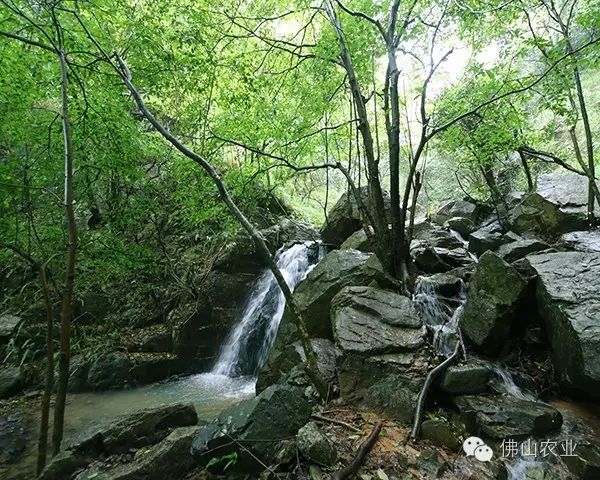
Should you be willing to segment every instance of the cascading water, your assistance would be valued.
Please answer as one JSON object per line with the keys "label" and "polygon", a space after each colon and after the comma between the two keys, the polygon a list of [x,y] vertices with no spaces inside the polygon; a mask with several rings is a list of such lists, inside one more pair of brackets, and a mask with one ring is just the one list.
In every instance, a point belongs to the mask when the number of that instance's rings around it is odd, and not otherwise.
{"label": "cascading water", "polygon": [[[285,299],[271,271],[267,271],[259,278],[254,291],[249,298],[240,322],[230,333],[222,348],[213,370],[212,374],[231,376],[256,375],[265,362],[277,332],[285,307]],[[292,291],[306,276],[324,255],[324,248],[320,243],[312,242],[295,244],[287,249],[283,247],[276,253],[275,260],[285,279]]]}
{"label": "cascading water", "polygon": [[448,356],[452,354],[456,346],[459,325],[459,321],[463,311],[466,298],[467,287],[465,283],[461,283],[461,287],[459,295],[459,305],[453,312],[449,307],[444,304],[435,290],[434,284],[430,281],[428,277],[420,277],[417,282],[413,296],[413,301],[417,309],[420,313],[428,329],[433,332],[433,346],[435,351],[444,355]]}

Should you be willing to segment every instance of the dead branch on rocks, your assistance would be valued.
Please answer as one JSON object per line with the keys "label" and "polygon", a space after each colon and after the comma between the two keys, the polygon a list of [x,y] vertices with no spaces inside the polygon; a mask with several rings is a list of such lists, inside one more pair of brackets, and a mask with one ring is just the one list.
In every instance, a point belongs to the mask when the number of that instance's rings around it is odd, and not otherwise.
{"label": "dead branch on rocks", "polygon": [[361,432],[361,430],[353,425],[349,423],[339,420],[332,418],[321,416],[322,415],[313,414],[311,417],[316,420],[324,422],[326,422],[343,426],[356,432]]}
{"label": "dead branch on rocks", "polygon": [[374,427],[370,435],[359,447],[353,460],[345,467],[337,471],[332,475],[331,480],[343,480],[356,473],[364,461],[366,457],[377,441],[383,424],[379,421]]}
{"label": "dead branch on rocks", "polygon": [[428,393],[437,377],[442,373],[453,363],[457,360],[463,348],[464,348],[461,336],[457,335],[457,344],[452,354],[428,373],[422,388],[418,396],[413,425],[412,429],[410,433],[410,438],[414,440],[418,440],[427,397]]}

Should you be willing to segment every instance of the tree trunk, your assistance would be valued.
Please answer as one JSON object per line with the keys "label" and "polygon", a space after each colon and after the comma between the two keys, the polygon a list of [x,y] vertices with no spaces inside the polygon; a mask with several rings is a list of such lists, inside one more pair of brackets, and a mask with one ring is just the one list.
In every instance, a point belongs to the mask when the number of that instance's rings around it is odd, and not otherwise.
{"label": "tree trunk", "polygon": [[69,376],[71,323],[73,314],[73,297],[77,241],[77,232],[74,211],[73,176],[73,155],[71,125],[69,115],[68,90],[68,78],[66,57],[64,51],[60,51],[59,55],[61,75],[61,95],[62,109],[61,113],[63,129],[64,145],[64,204],[66,213],[68,234],[68,241],[65,280],[62,296],[59,365],[59,371],[53,427],[53,456],[59,453],[63,435],[65,405]]}
{"label": "tree trunk", "polygon": [[46,264],[40,265],[39,274],[41,284],[46,308],[46,321],[47,325],[46,340],[46,353],[47,363],[45,388],[42,399],[40,429],[38,441],[37,475],[41,473],[46,463],[47,453],[50,404],[54,380],[54,359],[53,336],[53,307],[47,280],[46,271]]}

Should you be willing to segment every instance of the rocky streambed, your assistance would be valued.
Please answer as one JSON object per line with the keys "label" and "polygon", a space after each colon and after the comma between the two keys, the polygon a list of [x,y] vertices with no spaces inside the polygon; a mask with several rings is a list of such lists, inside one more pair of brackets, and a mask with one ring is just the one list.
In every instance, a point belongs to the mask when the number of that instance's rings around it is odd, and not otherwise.
{"label": "rocky streambed", "polygon": [[[586,230],[585,201],[575,187],[579,177],[552,175],[540,179],[538,192],[515,195],[508,209],[499,215],[466,200],[452,201],[415,225],[415,237],[411,246],[415,283],[412,299],[399,293],[398,282],[387,275],[373,252],[352,199],[343,196],[319,233],[331,250],[297,287],[293,295],[305,318],[322,375],[330,383],[328,399],[319,398],[305,375],[298,333],[285,312],[264,365],[259,370],[254,397],[251,387],[232,390],[250,398],[222,401],[222,390],[215,408],[203,416],[202,396],[209,390],[205,384],[194,385],[194,378],[163,384],[175,394],[163,399],[169,406],[132,414],[100,430],[95,437],[79,440],[47,469],[60,471],[63,479],[99,479],[210,478],[212,474],[235,478],[328,478],[334,470],[350,462],[354,451],[379,421],[383,425],[381,437],[359,474],[362,479],[581,479],[600,479],[600,436],[597,406],[600,393],[600,256],[597,232]],[[186,305],[175,308],[172,340],[195,351],[196,357],[214,356],[215,346],[200,341],[203,323],[196,314],[185,316]],[[453,364],[436,378],[427,397],[419,441],[407,440],[426,375],[453,352],[459,338],[465,342]],[[234,269],[257,270],[252,251],[241,244],[228,250],[214,269],[215,278],[242,278],[245,273]],[[480,437],[494,452],[489,462],[465,455],[461,443],[470,436]],[[315,240],[315,231],[279,228],[268,239]],[[154,387],[121,392],[124,404],[144,407]],[[189,413],[184,424],[161,421],[171,407]],[[224,308],[238,308],[232,302],[211,303],[210,319],[223,318]],[[196,403],[198,412],[208,423],[198,427],[188,405],[172,405],[185,399]]]}

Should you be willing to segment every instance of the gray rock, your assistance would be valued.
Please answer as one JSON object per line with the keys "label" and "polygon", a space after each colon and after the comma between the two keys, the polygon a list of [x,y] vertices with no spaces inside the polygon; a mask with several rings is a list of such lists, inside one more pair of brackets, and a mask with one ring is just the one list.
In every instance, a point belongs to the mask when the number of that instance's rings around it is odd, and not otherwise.
{"label": "gray rock", "polygon": [[415,349],[423,345],[426,331],[417,312],[409,298],[395,293],[368,287],[346,287],[334,298],[331,304],[332,319],[334,327],[334,337],[338,346],[343,354],[351,352],[368,355],[387,353],[393,353]]}
{"label": "gray rock", "polygon": [[457,451],[460,450],[461,444],[457,430],[446,418],[440,417],[439,418],[427,419],[421,425],[421,438],[428,441],[437,446],[448,448],[453,451]]}
{"label": "gray rock", "polygon": [[596,444],[588,443],[582,445],[578,445],[575,450],[576,456],[563,456],[562,458],[569,469],[579,480],[597,480],[600,476],[600,446]]}
{"label": "gray rock", "polygon": [[51,459],[42,472],[38,479],[39,480],[66,480],[72,478],[76,472],[86,467],[89,463],[89,459],[81,456],[70,450],[64,450]]}
{"label": "gray rock", "polygon": [[371,252],[375,252],[375,245],[373,241],[369,240],[363,228],[355,232],[346,239],[341,245],[340,249],[351,249],[369,253]]}
{"label": "gray rock", "polygon": [[19,367],[9,366],[0,370],[0,399],[4,398],[8,398],[19,393],[22,387],[23,379],[22,373]]}
{"label": "gray rock", "polygon": [[525,438],[530,436],[541,437],[551,432],[559,430],[562,424],[562,416],[559,411],[548,405],[542,403],[527,401],[507,396],[456,396],[454,401],[462,415],[467,431],[474,435],[481,435],[498,440],[509,438]]}
{"label": "gray rock", "polygon": [[463,314],[460,320],[460,326],[462,331],[475,346],[489,355],[500,351],[508,337],[514,320],[519,308],[526,289],[526,284],[515,268],[507,263],[497,255],[491,252],[486,252],[481,257],[476,270],[472,277]]}
{"label": "gray rock", "polygon": [[472,218],[458,217],[452,217],[445,222],[445,226],[457,232],[463,236],[468,236],[472,232],[476,230],[476,225]]}
{"label": "gray rock", "polygon": [[[214,421],[202,427],[192,445],[191,454],[204,466],[213,458],[237,452],[239,460],[230,468],[246,473],[263,471],[263,464],[269,464],[276,454],[281,441],[294,435],[309,419],[312,412],[311,404],[304,395],[303,389],[287,385],[273,385],[252,399],[242,401],[226,410]],[[244,445],[244,449],[239,448],[240,444]],[[232,443],[232,438],[238,441]]]}
{"label": "gray rock", "polygon": [[499,222],[495,221],[469,234],[469,239],[468,250],[476,255],[480,255],[489,250],[494,250],[503,243],[504,231]]}
{"label": "gray rock", "polygon": [[[332,334],[329,308],[332,298],[344,287],[348,285],[367,285],[375,280],[383,279],[385,275],[376,255],[370,255],[354,250],[335,250],[326,255],[324,259],[311,271],[303,281],[299,283],[294,292],[294,298],[307,326],[308,332],[311,337],[326,338],[332,338]],[[289,318],[285,314],[282,323],[289,322]]]}
{"label": "gray rock", "polygon": [[[257,393],[276,383],[284,383],[286,378],[295,367],[302,366],[305,360],[305,356],[299,340],[290,344],[284,345],[278,344],[273,347],[269,353],[268,359],[258,375],[256,386]],[[323,379],[328,382],[334,379],[335,373],[337,352],[334,344],[330,339],[312,338],[311,345],[317,357],[318,367]]]}
{"label": "gray rock", "polygon": [[196,425],[198,420],[194,405],[181,403],[172,405],[140,410],[116,420],[109,425],[101,425],[83,433],[68,444],[67,448],[80,456],[93,457],[101,453],[108,454],[125,452],[132,448],[138,448],[153,443],[165,437],[170,429]]}
{"label": "gray rock", "polygon": [[511,210],[508,220],[512,230],[519,234],[533,232],[545,237],[556,238],[562,233],[585,228],[587,222],[585,213],[576,213],[562,209],[557,204],[553,203],[538,193],[532,193],[525,196],[521,202]]}
{"label": "gray rock", "polygon": [[413,260],[418,268],[423,272],[432,274],[437,273],[446,272],[454,268],[472,264],[474,261],[469,254],[463,241],[447,230],[436,226],[430,226],[430,228],[424,228],[415,234],[414,239],[411,243],[410,250]]}
{"label": "gray rock", "polygon": [[180,478],[191,470],[195,462],[190,453],[190,447],[198,431],[198,426],[177,428],[161,441],[155,445],[138,450],[130,462],[113,467],[100,465],[96,465],[76,476],[74,480],[162,480],[170,478]]}
{"label": "gray rock", "polygon": [[320,429],[315,422],[309,422],[298,431],[297,436],[297,442],[298,448],[304,457],[311,462],[324,466],[333,466],[337,461],[337,450],[335,445]]}
{"label": "gray rock", "polygon": [[[571,173],[554,173],[540,175],[537,180],[537,191],[543,198],[556,205],[566,214],[585,216],[587,212],[588,192],[588,178],[584,176]],[[596,201],[596,213],[598,210],[598,204]]]}
{"label": "gray rock", "polygon": [[549,245],[542,241],[535,239],[521,239],[503,245],[498,248],[497,253],[507,262],[511,263],[533,253],[548,249]]}
{"label": "gray rock", "polygon": [[403,422],[408,423],[412,420],[418,395],[428,370],[429,360],[427,352],[422,348],[412,352],[366,356],[348,353],[338,358],[338,376],[340,391],[343,396],[364,407],[378,411],[385,415]]}
{"label": "gray rock", "polygon": [[537,274],[537,298],[539,311],[545,322],[552,348],[552,359],[555,373],[559,382],[565,388],[584,395],[600,398],[600,325],[598,321],[600,314],[600,253],[566,252],[559,252],[528,256],[528,261]]}
{"label": "gray rock", "polygon": [[9,314],[5,314],[0,316],[0,345],[7,344],[11,337],[13,336],[22,320],[21,317]]}
{"label": "gray rock", "polygon": [[577,231],[564,234],[561,238],[562,242],[572,249],[584,252],[600,252],[600,231]]}
{"label": "gray rock", "polygon": [[441,225],[445,222],[454,217],[461,217],[470,219],[471,221],[475,222],[478,214],[478,207],[474,204],[465,200],[453,201],[444,202],[433,216],[432,214],[432,221]]}
{"label": "gray rock", "polygon": [[488,366],[482,363],[476,362],[470,362],[464,365],[451,366],[445,371],[440,383],[440,388],[444,391],[451,394],[472,394],[485,392],[488,388],[488,382],[490,378],[490,372]]}
{"label": "gray rock", "polygon": [[[328,213],[326,220],[320,231],[321,236],[324,243],[336,245],[341,245],[350,235],[362,228],[362,218],[354,194],[346,192],[340,198]],[[367,187],[362,187],[359,192],[362,200],[366,206],[370,205]],[[390,201],[389,194],[384,191],[384,203],[387,212],[390,207]]]}
{"label": "gray rock", "polygon": [[88,386],[92,389],[97,390],[116,389],[125,387],[130,382],[130,370],[132,366],[132,362],[126,354],[121,352],[113,352],[101,355],[94,360],[91,365],[88,374]]}

